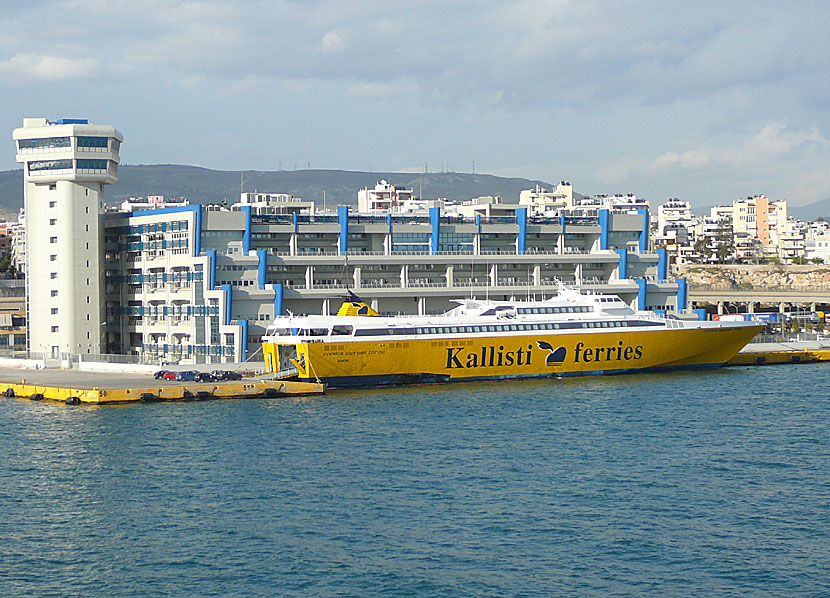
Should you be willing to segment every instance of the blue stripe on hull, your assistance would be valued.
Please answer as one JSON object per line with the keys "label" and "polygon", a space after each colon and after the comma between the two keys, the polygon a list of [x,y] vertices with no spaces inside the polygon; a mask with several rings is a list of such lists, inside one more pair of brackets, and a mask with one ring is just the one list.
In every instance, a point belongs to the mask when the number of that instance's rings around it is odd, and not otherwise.
{"label": "blue stripe on hull", "polygon": [[[322,378],[318,381],[325,383],[328,388],[355,387],[369,387],[414,384],[428,384],[454,382],[487,381],[523,379],[554,378],[651,373],[667,372],[687,370],[710,369],[722,367],[724,363],[688,365],[678,366],[658,366],[647,368],[635,368],[611,370],[602,370],[578,372],[556,372],[541,374],[522,374],[498,376],[484,376],[457,378],[451,378],[447,375],[426,373],[420,374],[408,374],[356,376]],[[317,382],[318,380],[310,378],[299,378],[305,382]]]}

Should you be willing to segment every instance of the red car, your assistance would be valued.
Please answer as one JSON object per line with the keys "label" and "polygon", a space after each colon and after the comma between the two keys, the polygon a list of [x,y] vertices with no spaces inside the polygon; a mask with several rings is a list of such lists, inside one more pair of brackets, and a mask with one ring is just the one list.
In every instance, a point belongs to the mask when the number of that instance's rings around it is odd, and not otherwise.
{"label": "red car", "polygon": [[166,371],[163,376],[164,381],[165,380],[176,380],[176,379],[178,372],[172,371]]}

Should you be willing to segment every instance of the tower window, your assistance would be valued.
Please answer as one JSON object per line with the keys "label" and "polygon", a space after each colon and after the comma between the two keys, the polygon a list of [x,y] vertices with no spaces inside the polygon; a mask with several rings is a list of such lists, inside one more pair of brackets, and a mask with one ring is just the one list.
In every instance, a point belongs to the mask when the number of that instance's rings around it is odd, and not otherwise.
{"label": "tower window", "polygon": [[51,314],[53,315],[57,315],[58,313],[58,308],[56,307],[52,308],[51,309]]}
{"label": "tower window", "polygon": [[52,254],[51,256],[50,254],[50,261],[56,261],[57,257],[57,255],[56,254]]}
{"label": "tower window", "polygon": [[51,274],[50,272],[50,279],[56,279],[58,275],[57,274],[56,272],[52,272]]}
{"label": "tower window", "polygon": [[57,219],[53,219],[55,218],[51,219],[50,218],[49,223],[51,225],[56,225],[57,223]]}
{"label": "tower window", "polygon": [[59,328],[58,326],[52,326],[51,328],[51,332],[55,333],[58,332]]}
{"label": "tower window", "polygon": [[[54,200],[50,201],[49,202],[49,207],[52,208],[56,207],[56,203],[58,203]],[[50,187],[51,189],[51,186]]]}
{"label": "tower window", "polygon": [[56,290],[51,290],[50,294],[52,298],[53,297],[56,297],[58,295],[58,291]]}
{"label": "tower window", "polygon": [[50,237],[50,243],[57,243],[57,237],[53,236],[54,237]]}

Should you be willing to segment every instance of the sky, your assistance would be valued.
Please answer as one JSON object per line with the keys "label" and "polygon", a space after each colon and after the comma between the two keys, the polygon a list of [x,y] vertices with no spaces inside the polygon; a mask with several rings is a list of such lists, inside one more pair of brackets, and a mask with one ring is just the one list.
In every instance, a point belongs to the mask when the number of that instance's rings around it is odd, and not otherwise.
{"label": "sky", "polygon": [[16,168],[11,132],[27,116],[87,118],[93,123],[114,125],[125,137],[121,157],[125,164],[191,164],[222,170],[328,168],[349,170],[474,172],[571,182],[579,194],[634,193],[658,204],[673,196],[700,207],[762,193],[798,206],[830,197],[830,53],[826,39],[830,5],[827,1],[569,1],[350,1],[0,0],[0,125],[9,139],[0,158],[0,169]]}

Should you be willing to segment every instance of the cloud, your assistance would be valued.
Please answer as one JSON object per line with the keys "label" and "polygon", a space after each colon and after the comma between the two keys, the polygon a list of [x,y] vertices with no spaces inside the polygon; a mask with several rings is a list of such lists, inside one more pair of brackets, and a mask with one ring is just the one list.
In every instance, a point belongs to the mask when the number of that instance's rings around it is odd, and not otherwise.
{"label": "cloud", "polygon": [[341,51],[346,47],[346,42],[343,36],[336,31],[333,30],[326,33],[321,39],[320,46],[322,53],[327,54],[334,52]]}
{"label": "cloud", "polygon": [[0,62],[0,76],[12,80],[56,81],[92,78],[98,70],[99,64],[98,59],[90,58],[73,59],[68,57],[28,53],[22,53]]}
{"label": "cloud", "polygon": [[407,96],[412,94],[418,90],[418,85],[414,81],[404,78],[388,82],[376,81],[364,82],[353,85],[347,90],[347,95],[354,97],[360,97],[375,100],[383,100],[402,95]]}
{"label": "cloud", "polygon": [[605,183],[620,183],[633,177],[652,177],[672,172],[693,171],[703,171],[716,165],[752,170],[770,168],[772,160],[779,161],[795,157],[800,153],[816,150],[821,151],[827,149],[828,143],[816,126],[798,131],[790,131],[785,124],[775,122],[764,125],[758,133],[736,145],[703,147],[687,150],[682,152],[670,151],[651,159],[643,157],[635,158],[627,157],[606,165],[599,169],[598,178]]}

